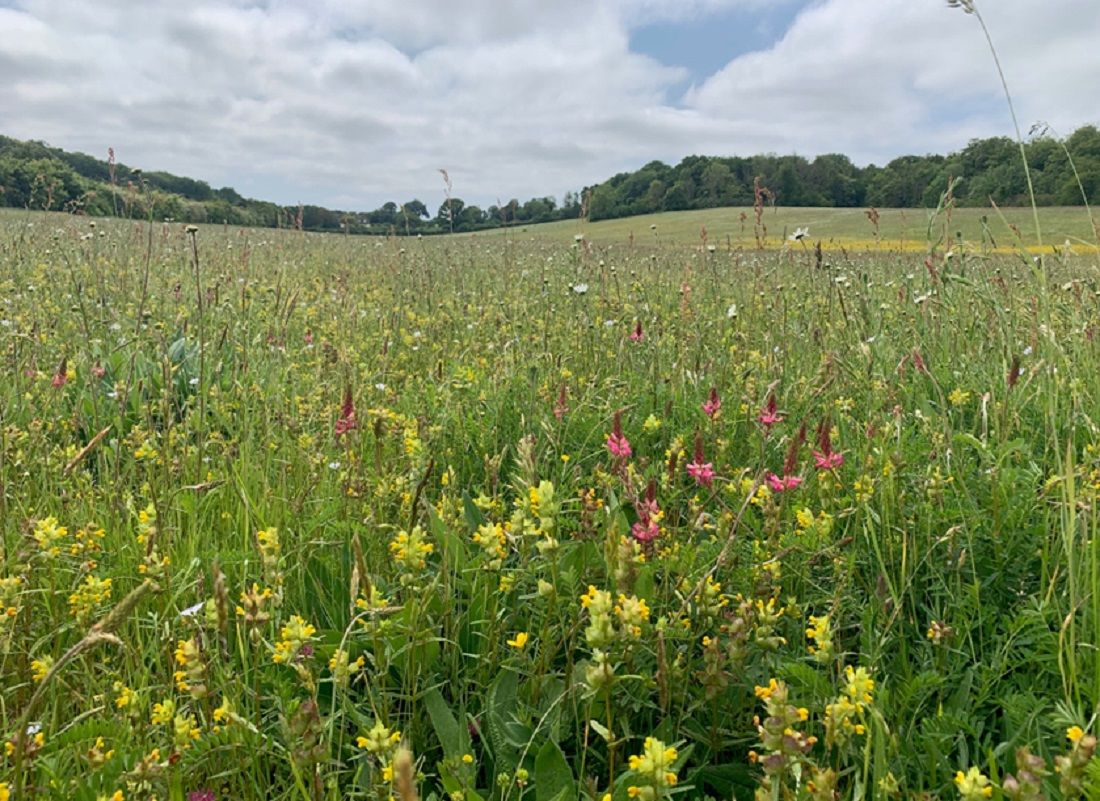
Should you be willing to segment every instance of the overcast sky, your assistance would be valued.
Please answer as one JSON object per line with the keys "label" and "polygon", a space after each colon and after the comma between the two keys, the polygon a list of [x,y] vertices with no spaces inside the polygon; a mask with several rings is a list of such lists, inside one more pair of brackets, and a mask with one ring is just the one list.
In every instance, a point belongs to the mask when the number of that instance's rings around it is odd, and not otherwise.
{"label": "overcast sky", "polygon": [[[846,153],[862,165],[909,153],[948,152],[979,136],[1012,134],[1011,124],[992,60],[977,21],[937,0],[266,0],[0,0],[0,133],[105,157],[109,146],[124,164],[192,176],[263,199],[361,210],[418,197],[434,210],[444,197],[439,167],[449,170],[456,196],[480,205],[576,190],[657,158],[672,164],[689,154],[725,155]],[[1081,124],[1100,122],[1100,0],[978,0],[1001,58],[1024,130],[1043,119],[1065,135]]]}

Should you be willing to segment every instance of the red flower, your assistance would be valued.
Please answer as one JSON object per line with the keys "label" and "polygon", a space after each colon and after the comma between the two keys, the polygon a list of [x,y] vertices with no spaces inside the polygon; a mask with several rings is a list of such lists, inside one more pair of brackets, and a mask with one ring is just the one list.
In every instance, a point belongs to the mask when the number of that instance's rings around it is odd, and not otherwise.
{"label": "red flower", "polygon": [[56,372],[51,381],[51,386],[54,388],[61,388],[68,382],[67,367],[67,358],[63,358]]}
{"label": "red flower", "polygon": [[785,475],[781,477],[774,473],[768,473],[766,477],[767,483],[772,490],[777,493],[797,488],[803,481],[802,477],[794,475]]}
{"label": "red flower", "polygon": [[628,459],[632,454],[632,450],[629,442],[622,432],[621,425],[621,411],[616,411],[613,420],[613,429],[612,433],[608,435],[606,443],[609,451],[613,456],[619,459]]}
{"label": "red flower", "polygon": [[553,413],[556,419],[561,420],[568,411],[569,411],[567,403],[567,389],[565,384],[562,384],[560,388],[558,397],[553,410]]}
{"label": "red flower", "polygon": [[710,488],[716,475],[712,463],[703,463],[693,462],[686,465],[686,469],[689,475],[696,480],[697,484]]}
{"label": "red flower", "polygon": [[772,473],[767,474],[766,480],[770,488],[777,493],[797,488],[804,480],[796,474],[799,450],[806,440],[806,426],[804,422],[800,427],[798,432],[789,445],[784,463],[782,476]]}
{"label": "red flower", "polygon": [[639,342],[644,339],[644,335],[641,322],[639,319],[636,323],[636,326],[634,330],[630,335],[630,340],[635,342]]}
{"label": "red flower", "polygon": [[768,395],[768,401],[756,420],[768,430],[774,425],[784,420],[783,416],[777,413],[776,399],[773,393]]}
{"label": "red flower", "polygon": [[659,518],[660,510],[655,498],[656,492],[656,480],[651,480],[648,485],[644,499],[636,503],[636,510],[639,518],[633,525],[631,529],[632,536],[639,542],[648,543],[660,536]]}
{"label": "red flower", "polygon": [[704,457],[702,437],[700,433],[696,432],[694,456],[692,462],[686,465],[686,471],[698,484],[707,487],[711,487],[716,474],[713,468],[713,464],[704,462]]}
{"label": "red flower", "polygon": [[813,454],[815,461],[815,465],[818,470],[834,470],[842,465],[844,460],[843,454],[832,450],[830,434],[830,421],[826,418],[818,425],[817,436],[819,450],[815,450]]}
{"label": "red flower", "polygon": [[358,427],[353,401],[352,392],[349,385],[345,390],[341,414],[334,426],[334,432],[337,439],[341,436]]}
{"label": "red flower", "polygon": [[707,416],[713,418],[716,413],[720,410],[721,405],[721,401],[718,395],[716,388],[712,387],[707,401],[702,404],[702,409]]}

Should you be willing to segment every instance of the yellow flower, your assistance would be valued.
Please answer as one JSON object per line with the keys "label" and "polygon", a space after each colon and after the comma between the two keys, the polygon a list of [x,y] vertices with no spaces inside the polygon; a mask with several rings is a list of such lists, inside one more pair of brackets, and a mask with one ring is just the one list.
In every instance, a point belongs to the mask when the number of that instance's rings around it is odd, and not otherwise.
{"label": "yellow flower", "polygon": [[632,798],[640,798],[644,801],[653,801],[658,797],[663,797],[666,789],[675,786],[678,780],[676,773],[670,768],[679,756],[676,748],[666,746],[663,742],[652,737],[647,737],[643,745],[642,753],[629,756],[629,767],[649,784],[645,787],[632,786],[628,788],[628,795]]}
{"label": "yellow flower", "polygon": [[964,801],[980,801],[991,796],[993,791],[989,778],[982,773],[977,767],[971,766],[965,774],[961,771],[956,772],[955,783],[960,794]]}
{"label": "yellow flower", "polygon": [[9,785],[5,782],[0,782],[0,801],[9,801],[10,797],[10,792]]}
{"label": "yellow flower", "polygon": [[969,400],[971,396],[971,393],[962,389],[957,387],[948,395],[948,399],[953,406],[958,407],[964,406]]}
{"label": "yellow flower", "polygon": [[1079,726],[1075,725],[1070,727],[1066,730],[1066,737],[1071,743],[1075,744],[1084,736],[1084,730]]}
{"label": "yellow flower", "polygon": [[49,557],[55,557],[61,554],[60,542],[68,535],[67,528],[59,525],[58,519],[52,516],[36,521],[32,534],[42,551]]}
{"label": "yellow flower", "polygon": [[178,691],[187,692],[197,699],[205,697],[207,690],[205,684],[205,665],[203,661],[197,644],[194,639],[178,640],[174,656],[179,669],[176,670],[174,676]]}
{"label": "yellow flower", "polygon": [[507,645],[517,649],[523,649],[526,645],[529,639],[529,636],[527,632],[519,632],[513,639],[507,640]]}
{"label": "yellow flower", "polygon": [[89,574],[85,579],[69,597],[70,613],[80,621],[88,617],[95,608],[111,598],[112,578],[101,579]]}
{"label": "yellow flower", "polygon": [[41,682],[47,675],[53,664],[53,658],[45,656],[40,659],[33,660],[31,664],[32,672],[32,680],[36,683]]}
{"label": "yellow flower", "polygon": [[174,744],[178,750],[183,750],[190,746],[191,741],[199,739],[201,732],[193,716],[189,714],[178,714],[172,719]]}
{"label": "yellow flower", "polygon": [[774,692],[778,689],[778,681],[773,677],[769,682],[768,686],[756,686],[754,691],[757,698],[763,700],[769,699]]}
{"label": "yellow flower", "polygon": [[365,666],[365,657],[361,655],[353,660],[347,652],[342,649],[338,649],[329,660],[329,668],[337,682],[343,683],[356,674]]}
{"label": "yellow flower", "polygon": [[389,548],[400,568],[406,572],[415,572],[423,569],[426,564],[426,556],[434,552],[434,545],[427,541],[427,535],[420,526],[415,526],[411,532],[401,531],[396,534],[390,544]]}
{"label": "yellow flower", "polygon": [[119,681],[115,681],[113,685],[116,695],[115,704],[118,709],[122,709],[132,704],[135,700],[136,695],[134,691]]}
{"label": "yellow flower", "polygon": [[613,609],[627,630],[637,636],[641,635],[641,625],[649,622],[650,610],[645,600],[632,596],[628,597],[620,594],[617,603]]}
{"label": "yellow flower", "polygon": [[401,739],[401,731],[392,731],[377,720],[374,725],[365,736],[357,736],[357,743],[359,747],[380,758],[391,754]]}
{"label": "yellow flower", "polygon": [[298,653],[302,646],[310,640],[316,632],[315,627],[307,622],[299,615],[293,615],[280,632],[280,640],[275,646],[275,651],[272,658],[275,663],[282,664],[289,663]]}
{"label": "yellow flower", "polygon": [[173,699],[167,699],[162,702],[155,704],[151,720],[154,725],[164,725],[171,721],[175,715],[176,706]]}

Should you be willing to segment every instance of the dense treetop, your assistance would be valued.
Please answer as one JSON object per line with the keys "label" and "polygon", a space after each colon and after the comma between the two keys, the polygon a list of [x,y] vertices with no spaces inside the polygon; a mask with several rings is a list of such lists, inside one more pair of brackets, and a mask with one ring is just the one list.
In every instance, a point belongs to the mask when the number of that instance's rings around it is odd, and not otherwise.
{"label": "dense treetop", "polygon": [[[906,208],[934,206],[952,178],[956,179],[955,198],[960,205],[1026,205],[1029,198],[1018,146],[1006,136],[972,140],[963,150],[947,155],[901,156],[882,166],[859,167],[843,154],[820,155],[811,160],[801,156],[767,154],[748,157],[688,156],[673,167],[657,160],[558,200],[549,196],[481,208],[456,197],[446,197],[434,212],[422,201],[388,202],[370,212],[350,212],[309,205],[290,207],[243,197],[230,187],[214,189],[205,182],[162,172],[145,172],[113,161],[65,151],[37,141],[23,141],[0,136],[0,206],[119,216],[149,216],[192,222],[208,222],[362,233],[448,233],[577,217],[586,212],[591,221],[662,211],[753,205],[758,186],[767,202],[783,206],[874,207]],[[1100,129],[1085,125],[1064,140],[1040,135],[1024,145],[1039,205],[1073,205],[1100,200]]]}

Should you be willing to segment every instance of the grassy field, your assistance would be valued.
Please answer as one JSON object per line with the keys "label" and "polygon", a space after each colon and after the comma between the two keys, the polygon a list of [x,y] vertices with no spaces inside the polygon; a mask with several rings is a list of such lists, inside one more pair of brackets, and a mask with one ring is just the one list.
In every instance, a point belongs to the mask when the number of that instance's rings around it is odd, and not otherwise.
{"label": "grassy field", "polygon": [[[883,212],[881,248],[815,260],[811,246],[769,250],[723,246],[737,225],[724,210],[609,223],[536,227],[520,235],[388,240],[13,213],[0,218],[0,728],[0,799],[224,799],[528,801],[703,799],[1073,799],[1100,795],[1094,728],[1100,692],[1100,269],[1088,248],[1035,259],[928,242],[917,211],[904,224],[920,252],[897,246],[895,212]],[[770,241],[799,224],[816,237],[868,237],[862,212],[768,211]],[[1048,210],[1048,239],[1089,235],[1081,211]],[[978,212],[955,212],[968,240]],[[622,247],[628,231],[662,247]],[[697,248],[701,223],[716,249]]]}
{"label": "grassy field", "polygon": [[[777,208],[764,210],[762,239],[768,248],[783,247],[798,229],[809,230],[804,242],[810,246],[819,241],[826,250],[893,251],[927,251],[931,241],[949,245],[961,240],[974,249],[1009,253],[1021,244],[1037,251],[1032,210],[1017,208],[995,209],[955,208],[950,217],[921,209],[880,209],[877,230],[864,209],[812,208]],[[723,249],[755,249],[757,245],[754,210],[750,207],[662,213],[584,224],[573,220],[483,232],[475,236],[532,238],[566,244],[579,232],[598,245],[628,245],[713,246]],[[1039,209],[1046,253],[1053,247],[1095,252],[1100,236],[1094,229],[1089,212],[1084,207],[1049,207]]]}

